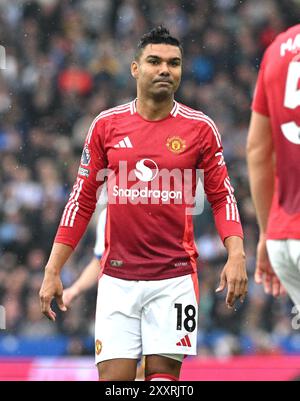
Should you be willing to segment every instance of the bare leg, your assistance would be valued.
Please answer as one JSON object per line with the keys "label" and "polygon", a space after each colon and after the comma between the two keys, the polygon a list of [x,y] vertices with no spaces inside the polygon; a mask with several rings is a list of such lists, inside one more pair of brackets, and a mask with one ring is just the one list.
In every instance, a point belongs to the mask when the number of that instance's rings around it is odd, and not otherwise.
{"label": "bare leg", "polygon": [[145,377],[147,377],[154,374],[165,374],[173,376],[179,379],[180,371],[182,363],[178,361],[164,356],[158,355],[147,355],[146,357],[145,370]]}
{"label": "bare leg", "polygon": [[114,359],[108,360],[101,362],[97,365],[98,368],[99,380],[110,381],[134,381],[136,376],[137,360],[135,359],[126,359],[120,358],[118,359]]}

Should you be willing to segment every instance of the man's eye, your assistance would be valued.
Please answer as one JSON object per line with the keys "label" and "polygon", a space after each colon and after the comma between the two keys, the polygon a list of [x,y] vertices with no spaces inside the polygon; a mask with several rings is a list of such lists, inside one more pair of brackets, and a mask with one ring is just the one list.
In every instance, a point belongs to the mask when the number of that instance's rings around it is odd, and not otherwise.
{"label": "man's eye", "polygon": [[149,62],[152,64],[156,65],[160,63],[159,62],[158,60],[150,60]]}

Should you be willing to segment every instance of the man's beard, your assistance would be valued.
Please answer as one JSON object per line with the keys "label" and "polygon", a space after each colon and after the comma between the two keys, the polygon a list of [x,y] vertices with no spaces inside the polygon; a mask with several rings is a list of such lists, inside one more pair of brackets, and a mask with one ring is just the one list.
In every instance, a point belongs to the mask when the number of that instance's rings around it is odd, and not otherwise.
{"label": "man's beard", "polygon": [[153,99],[157,102],[162,102],[174,97],[174,92],[172,91],[160,91],[158,92],[154,92],[151,94]]}

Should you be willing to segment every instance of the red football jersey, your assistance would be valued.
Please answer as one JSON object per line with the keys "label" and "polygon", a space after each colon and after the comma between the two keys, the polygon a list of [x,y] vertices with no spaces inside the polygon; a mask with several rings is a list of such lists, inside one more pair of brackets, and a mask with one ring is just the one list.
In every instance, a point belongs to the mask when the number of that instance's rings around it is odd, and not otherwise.
{"label": "red football jersey", "polygon": [[269,117],[271,122],[274,148],[276,156],[275,189],[271,211],[269,217],[267,235],[269,239],[282,239],[291,238],[300,239],[300,25],[296,25],[278,36],[266,51],[262,63],[258,77],[252,108],[255,111]]}
{"label": "red football jersey", "polygon": [[204,170],[204,188],[213,210],[216,225],[222,240],[229,236],[243,236],[236,202],[223,157],[220,134],[212,120],[202,113],[175,102],[172,110],[168,117],[158,121],[147,121],[136,112],[136,101],[127,104],[102,112],[91,125],[84,147],[77,179],[63,214],[55,241],[75,247],[87,225],[95,208],[98,188],[107,179],[108,204],[105,234],[105,251],[101,261],[104,273],[118,278],[134,280],[153,280],[177,277],[195,272],[197,252],[194,242],[193,221],[190,211],[197,181],[195,172],[199,169]]}

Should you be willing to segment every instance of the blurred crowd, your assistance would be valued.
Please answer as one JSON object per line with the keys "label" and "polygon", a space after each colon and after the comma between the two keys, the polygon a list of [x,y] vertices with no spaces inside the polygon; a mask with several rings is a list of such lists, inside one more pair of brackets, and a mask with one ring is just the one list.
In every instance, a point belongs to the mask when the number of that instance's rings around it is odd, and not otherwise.
{"label": "blurred crowd", "polygon": [[[275,301],[254,283],[255,251],[258,233],[253,205],[250,198],[245,155],[245,147],[252,97],[258,69],[263,52],[277,34],[300,19],[300,2],[296,0],[91,0],[1,0],[0,5],[0,44],[6,48],[6,69],[0,70],[0,302],[6,309],[7,329],[2,335],[26,336],[34,339],[66,334],[70,340],[67,353],[76,355],[94,351],[85,347],[82,339],[93,335],[96,289],[92,290],[76,301],[71,309],[53,325],[40,315],[38,295],[45,265],[63,208],[76,176],[82,147],[89,125],[99,112],[113,106],[127,102],[135,97],[135,82],[129,73],[129,68],[139,36],[161,22],[168,27],[173,35],[181,39],[184,49],[184,76],[176,99],[207,114],[214,119],[222,135],[226,161],[238,201],[245,234],[245,241],[249,279],[249,293],[247,301],[233,311],[228,310],[224,303],[225,294],[215,295],[220,273],[226,259],[224,248],[215,230],[210,210],[207,205],[203,214],[195,219],[197,243],[200,251],[199,268],[201,302],[200,307],[199,354],[281,353],[285,351],[282,340],[300,333],[292,329],[291,304],[287,297]],[[63,284],[67,287],[74,281],[93,254],[96,216],[72,258],[68,262],[63,272]]]}

